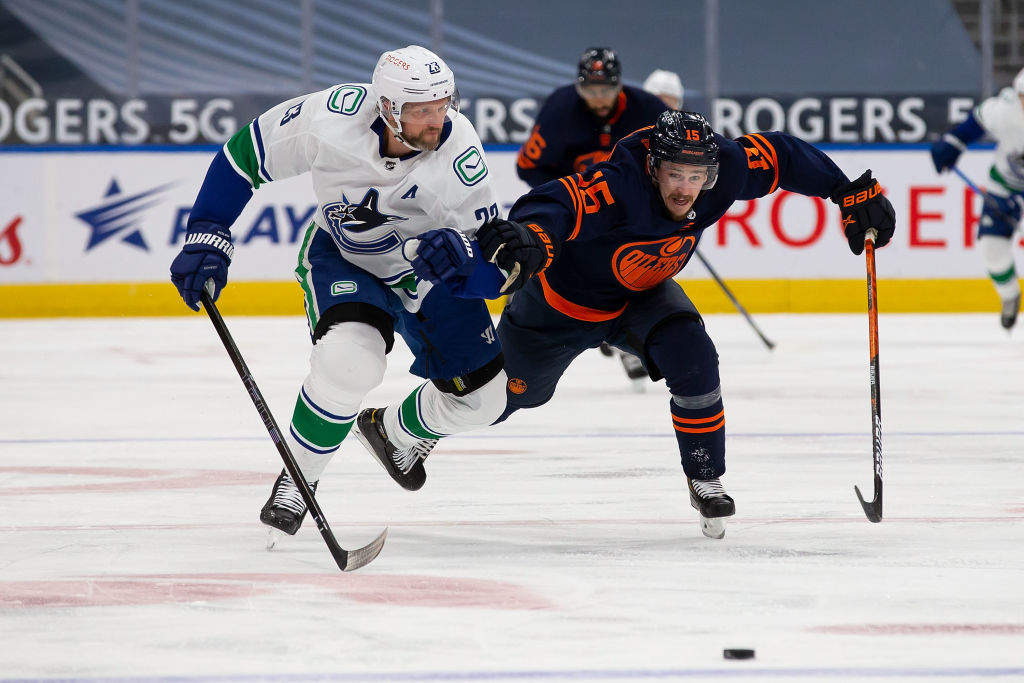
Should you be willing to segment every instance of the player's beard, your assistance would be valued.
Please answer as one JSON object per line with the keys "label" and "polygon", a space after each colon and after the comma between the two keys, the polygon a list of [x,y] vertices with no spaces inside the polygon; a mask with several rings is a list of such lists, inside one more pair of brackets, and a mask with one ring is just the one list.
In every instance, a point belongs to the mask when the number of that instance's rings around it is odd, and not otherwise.
{"label": "player's beard", "polygon": [[[674,221],[683,221],[691,211],[696,198],[695,194],[693,195],[681,192],[668,195],[663,195],[663,201],[667,212]],[[676,200],[685,201],[685,205],[676,204]]]}
{"label": "player's beard", "polygon": [[589,103],[587,105],[591,112],[597,117],[601,119],[605,119],[609,118],[614,108],[614,102],[613,102],[606,105],[604,104],[596,106]]}
{"label": "player's beard", "polygon": [[435,150],[439,144],[443,126],[431,126],[425,128],[415,135],[411,135],[407,131],[403,131],[402,137],[412,148],[425,151]]}

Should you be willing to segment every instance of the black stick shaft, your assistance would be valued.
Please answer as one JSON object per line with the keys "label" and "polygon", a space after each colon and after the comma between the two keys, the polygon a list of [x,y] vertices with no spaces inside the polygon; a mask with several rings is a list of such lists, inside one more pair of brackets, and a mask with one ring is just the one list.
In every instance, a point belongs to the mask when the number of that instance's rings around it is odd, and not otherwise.
{"label": "black stick shaft", "polygon": [[299,491],[329,550],[342,571],[352,571],[372,561],[379,553],[387,533],[386,529],[375,541],[363,548],[349,552],[339,545],[322,511],[281,433],[277,424],[228,329],[224,320],[205,287],[201,294],[201,301],[262,420],[284,463],[285,467]]}
{"label": "black stick shaft", "polygon": [[765,345],[770,351],[775,346],[774,342],[770,341],[755,323],[750,315],[738,300],[712,267],[708,261],[698,249],[695,249],[695,254],[705,267],[730,301],[738,311],[746,320]]}

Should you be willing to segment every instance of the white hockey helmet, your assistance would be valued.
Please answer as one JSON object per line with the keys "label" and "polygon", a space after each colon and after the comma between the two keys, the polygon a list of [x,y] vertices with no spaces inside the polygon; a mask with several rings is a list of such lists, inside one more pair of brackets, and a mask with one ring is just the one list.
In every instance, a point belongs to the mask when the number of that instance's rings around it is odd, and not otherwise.
{"label": "white hockey helmet", "polygon": [[1013,88],[1017,94],[1024,94],[1024,69],[1022,69],[1015,77],[1013,81]]}
{"label": "white hockey helmet", "polygon": [[[454,74],[444,61],[434,53],[420,46],[412,45],[406,47],[385,52],[380,57],[373,72],[372,85],[381,117],[391,130],[401,139],[401,121],[403,106],[408,103],[429,102],[446,98],[451,98],[448,109],[450,118],[458,111],[458,98]],[[391,113],[391,119],[384,114]]]}
{"label": "white hockey helmet", "polygon": [[660,69],[656,69],[646,78],[643,84],[643,89],[652,94],[660,96],[665,95],[675,98],[679,103],[676,109],[681,108],[683,101],[684,89],[679,76],[674,72]]}

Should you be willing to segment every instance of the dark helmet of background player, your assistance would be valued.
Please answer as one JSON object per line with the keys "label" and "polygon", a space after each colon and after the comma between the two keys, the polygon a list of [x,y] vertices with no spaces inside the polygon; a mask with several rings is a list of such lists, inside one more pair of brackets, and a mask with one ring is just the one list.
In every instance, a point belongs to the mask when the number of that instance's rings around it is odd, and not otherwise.
{"label": "dark helmet of background player", "polygon": [[621,81],[621,65],[616,54],[612,49],[604,47],[592,47],[585,50],[579,60],[577,81],[577,85],[602,84],[617,86]]}
{"label": "dark helmet of background player", "polygon": [[655,170],[662,161],[708,167],[708,177],[701,189],[705,190],[711,189],[716,182],[719,168],[718,155],[719,148],[713,131],[707,120],[700,114],[693,112],[667,110],[660,114],[651,132],[648,162],[653,177]]}

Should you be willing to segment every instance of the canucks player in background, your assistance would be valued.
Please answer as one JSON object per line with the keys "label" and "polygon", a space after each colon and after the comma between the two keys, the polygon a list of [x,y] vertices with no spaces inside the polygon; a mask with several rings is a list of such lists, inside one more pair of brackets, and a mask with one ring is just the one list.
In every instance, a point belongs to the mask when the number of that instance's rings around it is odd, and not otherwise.
{"label": "canucks player in background", "polygon": [[[736,510],[720,479],[725,472],[725,417],[717,352],[697,310],[673,277],[687,264],[705,230],[721,218],[736,201],[764,197],[779,189],[830,199],[840,206],[843,229],[854,254],[862,253],[868,228],[877,230],[876,246],[886,245],[895,230],[895,212],[869,170],[852,182],[825,154],[797,138],[780,132],[755,133],[732,140],[717,135],[699,113],[664,111],[655,124],[621,139],[608,161],[537,187],[514,203],[507,220],[492,220],[475,234],[484,257],[509,275],[503,287],[518,291],[504,311],[498,327],[508,374],[508,403],[502,421],[518,409],[541,406],[551,398],[563,373],[577,355],[606,341],[640,356],[653,379],[665,378],[670,394],[669,413],[693,507],[699,512],[703,533],[720,539],[725,533],[724,519]],[[470,260],[465,254],[428,252],[421,246],[413,267],[422,277],[441,282],[460,295],[492,295],[482,283],[489,267],[449,275]],[[421,245],[436,242],[438,231],[421,236]]]}
{"label": "canucks player in background", "polygon": [[684,89],[679,75],[672,71],[656,69],[648,75],[643,84],[643,90],[659,97],[669,109],[681,109],[684,101]]}
{"label": "canucks player in background", "polygon": [[978,227],[978,243],[984,265],[1001,301],[1000,323],[1007,331],[1015,325],[1021,305],[1021,292],[1012,251],[1012,239],[1021,218],[1021,200],[1024,193],[1024,69],[1015,78],[1011,87],[1005,88],[996,96],[985,99],[970,112],[965,120],[959,123],[931,146],[931,154],[936,170],[941,173],[954,167],[961,153],[987,133],[997,144],[989,174],[990,181]]}
{"label": "canucks player in background", "polygon": [[[295,274],[301,286],[312,342],[309,370],[298,394],[286,438],[304,476],[314,488],[332,456],[357,422],[357,434],[393,478],[412,491],[422,486],[426,475],[421,459],[442,436],[490,425],[506,407],[503,357],[484,301],[453,297],[445,288],[417,280],[401,249],[406,238],[447,225],[460,241],[472,236],[479,224],[498,216],[498,198],[490,180],[478,135],[467,119],[459,114],[454,73],[437,55],[417,45],[385,52],[376,64],[370,84],[345,84],[287,101],[264,113],[230,139],[213,160],[191,212],[184,246],[171,265],[171,276],[186,304],[197,311],[203,283],[212,278],[215,299],[225,286],[233,251],[230,228],[257,187],[274,180],[309,173],[319,207],[302,241]],[[425,380],[404,399],[384,408],[359,410],[366,394],[381,383],[396,332],[416,356],[410,371]],[[297,532],[307,510],[294,483],[283,470],[259,516],[263,523],[288,535]]]}

